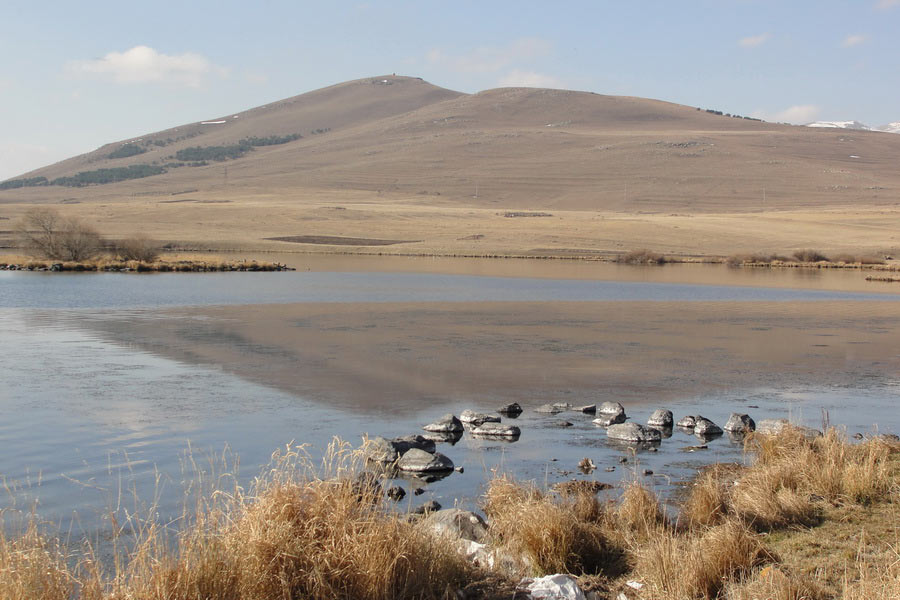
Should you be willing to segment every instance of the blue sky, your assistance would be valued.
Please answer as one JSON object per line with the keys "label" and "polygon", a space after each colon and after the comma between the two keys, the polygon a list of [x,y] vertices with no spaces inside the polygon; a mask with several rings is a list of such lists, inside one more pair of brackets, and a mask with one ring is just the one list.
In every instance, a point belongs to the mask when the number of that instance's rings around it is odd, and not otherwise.
{"label": "blue sky", "polygon": [[146,3],[100,1],[0,0],[0,181],[115,140],[238,111],[350,79],[388,73],[419,76],[439,86],[469,92],[509,85],[547,86],[654,98],[787,122],[856,119],[873,126],[900,120],[900,0],[817,1],[711,0],[529,2],[523,1],[314,2],[263,0],[253,2],[162,0]]}

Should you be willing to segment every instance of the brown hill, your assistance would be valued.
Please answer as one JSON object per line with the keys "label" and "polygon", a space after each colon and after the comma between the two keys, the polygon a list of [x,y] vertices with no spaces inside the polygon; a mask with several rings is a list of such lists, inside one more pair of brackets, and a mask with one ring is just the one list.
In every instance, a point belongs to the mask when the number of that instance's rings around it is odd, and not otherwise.
{"label": "brown hill", "polygon": [[[511,88],[465,95],[414,78],[385,76],[340,84],[261,107],[128,140],[148,151],[127,158],[107,159],[123,142],[28,173],[51,180],[90,170],[143,164],[168,167],[164,174],[88,187],[41,186],[0,191],[0,204],[14,214],[30,203],[64,202],[107,207],[105,213],[78,207],[112,232],[134,230],[139,223],[162,238],[243,247],[298,247],[287,242],[265,242],[266,238],[316,235],[424,241],[396,251],[492,252],[549,249],[613,250],[638,245],[687,252],[717,252],[726,241],[744,249],[786,249],[793,234],[796,244],[830,242],[826,247],[893,247],[891,229],[900,192],[900,135],[797,127],[731,117],[661,101],[560,90]],[[275,145],[260,146],[234,159],[178,168],[178,152],[191,147],[229,146],[251,137],[283,136],[302,133],[303,138]],[[553,211],[582,223],[599,215],[643,221],[646,226],[630,232],[626,226],[592,234],[589,227],[531,219],[528,226],[492,219],[519,211]],[[739,221],[773,211],[799,211],[794,223],[770,240],[755,238]],[[868,211],[851,233],[833,228],[848,221],[847,211]],[[704,218],[707,225],[658,221],[687,214]],[[717,230],[711,215],[726,215],[735,222]],[[760,225],[759,234],[776,231],[779,225]],[[808,219],[829,222],[819,232]],[[832,219],[822,216],[823,209],[836,213]],[[645,215],[656,212],[652,225]]]}

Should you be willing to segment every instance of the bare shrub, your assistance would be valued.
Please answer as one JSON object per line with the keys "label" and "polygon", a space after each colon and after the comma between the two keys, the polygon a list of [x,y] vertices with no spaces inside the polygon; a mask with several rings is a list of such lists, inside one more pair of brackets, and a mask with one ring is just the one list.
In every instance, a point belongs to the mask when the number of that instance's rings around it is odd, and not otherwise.
{"label": "bare shrub", "polygon": [[804,249],[793,252],[793,257],[800,262],[814,262],[829,261],[828,257],[819,251],[812,249]]}
{"label": "bare shrub", "polygon": [[667,261],[666,257],[661,254],[645,249],[640,249],[631,251],[620,256],[616,260],[616,262],[627,264],[632,264],[636,265],[643,264],[665,264]]}
{"label": "bare shrub", "polygon": [[62,217],[55,209],[36,207],[27,211],[19,223],[17,229],[23,246],[32,253],[52,260],[73,261],[87,260],[98,255],[102,246],[102,238],[94,228],[74,217]]}
{"label": "bare shrub", "polygon": [[125,261],[135,261],[147,263],[156,261],[159,257],[161,250],[159,243],[142,234],[138,234],[118,242],[116,249],[118,256]]}

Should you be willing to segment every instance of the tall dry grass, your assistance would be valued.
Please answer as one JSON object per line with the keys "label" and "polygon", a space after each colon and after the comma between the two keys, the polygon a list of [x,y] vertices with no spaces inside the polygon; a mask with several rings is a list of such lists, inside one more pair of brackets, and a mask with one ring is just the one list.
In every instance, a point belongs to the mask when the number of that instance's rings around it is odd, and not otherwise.
{"label": "tall dry grass", "polygon": [[115,540],[114,563],[101,565],[90,548],[82,555],[66,554],[57,541],[42,536],[35,525],[18,538],[0,537],[0,599],[66,599],[77,596],[86,600],[266,600],[275,598],[388,600],[398,598],[433,599],[450,598],[481,575],[455,549],[388,508],[376,481],[358,477],[361,457],[344,444],[334,443],[322,466],[315,467],[301,449],[289,447],[273,456],[273,468],[256,480],[246,493],[240,488],[219,490],[197,502],[189,522],[179,529],[174,540],[165,526],[154,519],[136,519],[112,532],[128,540]]}

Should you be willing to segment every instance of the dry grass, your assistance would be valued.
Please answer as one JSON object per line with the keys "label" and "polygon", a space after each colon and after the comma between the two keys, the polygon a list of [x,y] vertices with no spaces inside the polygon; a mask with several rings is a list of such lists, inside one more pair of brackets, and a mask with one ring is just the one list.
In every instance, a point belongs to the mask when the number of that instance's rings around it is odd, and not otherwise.
{"label": "dry grass", "polygon": [[791,572],[773,565],[768,566],[754,571],[751,575],[732,585],[726,587],[723,596],[726,600],[823,600],[829,596],[824,589],[808,577]]}
{"label": "dry grass", "polygon": [[60,547],[58,540],[49,540],[40,533],[38,525],[33,519],[23,534],[13,539],[7,537],[0,521],[0,600],[68,600],[75,589],[66,564],[66,555]]}
{"label": "dry grass", "polygon": [[616,258],[616,262],[635,265],[660,265],[668,262],[664,255],[645,249],[638,249],[626,253]]}
{"label": "dry grass", "polygon": [[[285,266],[275,262],[235,260],[206,255],[181,255],[176,254],[150,260],[128,259],[121,256],[103,255],[89,260],[77,261],[69,261],[47,260],[15,255],[3,256],[0,260],[0,269],[15,264],[19,269],[35,271],[51,270],[55,264],[60,271],[78,271],[175,272],[246,271],[269,271],[288,270]],[[145,258],[149,258],[153,253],[152,248],[145,248],[144,253]],[[133,248],[131,254],[140,252],[140,248]]]}

